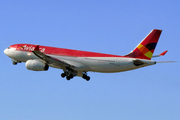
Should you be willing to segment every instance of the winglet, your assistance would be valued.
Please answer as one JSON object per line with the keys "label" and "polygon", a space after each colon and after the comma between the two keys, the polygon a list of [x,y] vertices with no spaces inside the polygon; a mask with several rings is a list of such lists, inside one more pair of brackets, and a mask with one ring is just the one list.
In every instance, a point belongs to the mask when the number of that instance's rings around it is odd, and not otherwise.
{"label": "winglet", "polygon": [[39,51],[39,45],[36,45],[34,50]]}

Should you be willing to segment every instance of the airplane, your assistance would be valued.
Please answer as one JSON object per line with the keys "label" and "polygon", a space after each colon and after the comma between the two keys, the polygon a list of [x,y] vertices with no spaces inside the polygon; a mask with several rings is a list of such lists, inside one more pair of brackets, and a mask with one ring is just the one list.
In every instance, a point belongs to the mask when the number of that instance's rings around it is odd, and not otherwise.
{"label": "airplane", "polygon": [[81,77],[88,81],[90,80],[90,78],[87,74],[87,72],[92,71],[90,72],[111,73],[120,72],[132,70],[147,66],[154,65],[156,64],[156,61],[151,60],[152,57],[156,57],[163,56],[167,53],[167,50],[158,55],[153,56],[154,51],[157,44],[162,31],[163,30],[153,29],[137,46],[137,47],[128,54],[123,56],[117,55],[108,54],[100,53],[69,49],[53,47],[39,45],[29,44],[15,44],[10,46],[4,50],[5,54],[12,59],[14,66],[18,63],[25,62],[25,65],[28,70],[37,71],[46,71],[51,67],[61,69],[64,71],[61,75],[62,78],[66,77],[67,80],[69,80],[76,76]]}

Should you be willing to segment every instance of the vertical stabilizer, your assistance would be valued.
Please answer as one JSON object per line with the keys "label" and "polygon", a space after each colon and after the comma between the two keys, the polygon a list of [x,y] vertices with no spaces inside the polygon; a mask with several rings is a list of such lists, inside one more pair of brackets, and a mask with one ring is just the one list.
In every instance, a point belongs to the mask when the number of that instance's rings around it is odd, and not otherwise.
{"label": "vertical stabilizer", "polygon": [[162,30],[155,29],[151,31],[143,40],[132,52],[125,56],[135,58],[146,59],[150,60],[152,58],[153,54],[154,51],[158,41],[161,34]]}

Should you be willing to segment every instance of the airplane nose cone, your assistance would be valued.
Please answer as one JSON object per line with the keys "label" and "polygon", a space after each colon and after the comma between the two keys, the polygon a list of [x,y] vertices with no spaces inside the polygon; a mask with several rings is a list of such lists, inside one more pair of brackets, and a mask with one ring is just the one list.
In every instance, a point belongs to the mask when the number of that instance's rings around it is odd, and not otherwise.
{"label": "airplane nose cone", "polygon": [[7,56],[7,49],[5,49],[4,52]]}
{"label": "airplane nose cone", "polygon": [[11,56],[10,55],[9,49],[5,49],[4,52],[7,56]]}

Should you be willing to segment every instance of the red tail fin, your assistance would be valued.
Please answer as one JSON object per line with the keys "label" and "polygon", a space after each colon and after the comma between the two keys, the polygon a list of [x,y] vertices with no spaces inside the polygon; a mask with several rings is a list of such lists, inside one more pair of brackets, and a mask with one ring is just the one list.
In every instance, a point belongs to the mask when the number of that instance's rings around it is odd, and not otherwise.
{"label": "red tail fin", "polygon": [[159,39],[160,35],[162,31],[163,30],[159,30],[155,29],[151,31],[144,39],[132,52],[125,56],[135,58],[146,59],[150,60],[151,59],[156,46]]}

